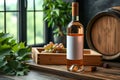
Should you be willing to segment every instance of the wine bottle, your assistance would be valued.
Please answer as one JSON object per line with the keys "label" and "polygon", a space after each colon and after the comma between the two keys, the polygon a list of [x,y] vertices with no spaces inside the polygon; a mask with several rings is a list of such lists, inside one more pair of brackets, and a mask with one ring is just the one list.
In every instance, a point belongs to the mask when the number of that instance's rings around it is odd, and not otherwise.
{"label": "wine bottle", "polygon": [[83,55],[84,41],[84,29],[83,25],[79,22],[79,3],[75,1],[73,1],[72,4],[72,21],[68,24],[67,31],[67,69],[68,71],[72,71],[76,72],[81,71],[84,69],[83,62]]}

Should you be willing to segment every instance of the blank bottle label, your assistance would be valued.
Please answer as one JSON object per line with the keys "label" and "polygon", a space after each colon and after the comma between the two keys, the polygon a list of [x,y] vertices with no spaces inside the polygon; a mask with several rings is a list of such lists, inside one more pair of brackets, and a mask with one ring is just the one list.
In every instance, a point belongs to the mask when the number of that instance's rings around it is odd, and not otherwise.
{"label": "blank bottle label", "polygon": [[67,59],[72,60],[78,60],[83,59],[83,36],[67,36]]}

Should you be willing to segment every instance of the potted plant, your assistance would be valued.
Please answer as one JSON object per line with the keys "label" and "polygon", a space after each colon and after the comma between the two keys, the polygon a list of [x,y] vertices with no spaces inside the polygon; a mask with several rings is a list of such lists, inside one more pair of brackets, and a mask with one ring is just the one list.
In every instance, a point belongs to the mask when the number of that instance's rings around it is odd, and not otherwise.
{"label": "potted plant", "polygon": [[[56,38],[62,38],[60,37],[64,38],[61,40],[65,40],[66,36],[65,38],[66,34],[66,28],[71,19],[71,3],[63,1],[64,0],[44,0],[43,6],[43,10],[45,14],[44,17],[44,21],[47,21],[48,23],[48,27],[51,27],[53,31],[54,38],[56,39]],[[54,41],[56,42],[55,39]],[[61,39],[58,39],[59,40]]]}

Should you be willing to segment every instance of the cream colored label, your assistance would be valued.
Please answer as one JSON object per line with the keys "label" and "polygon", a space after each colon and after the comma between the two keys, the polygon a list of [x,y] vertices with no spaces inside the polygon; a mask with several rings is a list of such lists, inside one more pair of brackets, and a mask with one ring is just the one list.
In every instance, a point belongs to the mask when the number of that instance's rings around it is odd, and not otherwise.
{"label": "cream colored label", "polygon": [[67,59],[72,60],[78,60],[83,59],[83,42],[84,44],[83,40],[83,36],[67,36]]}

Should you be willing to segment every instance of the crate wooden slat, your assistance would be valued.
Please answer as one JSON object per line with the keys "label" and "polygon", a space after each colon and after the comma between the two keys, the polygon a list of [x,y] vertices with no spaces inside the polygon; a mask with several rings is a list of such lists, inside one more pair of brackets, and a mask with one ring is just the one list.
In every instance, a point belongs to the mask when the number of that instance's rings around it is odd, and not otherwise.
{"label": "crate wooden slat", "polygon": [[[34,61],[36,64],[41,64],[39,65],[43,64],[42,65],[48,64],[61,65],[67,64],[66,63],[66,53],[42,53],[40,52],[44,50],[44,49],[40,47],[33,47],[32,50],[32,57]],[[98,66],[101,65],[102,61],[102,55],[92,50],[88,49],[84,49],[84,57],[83,62],[84,60],[84,65]]]}

